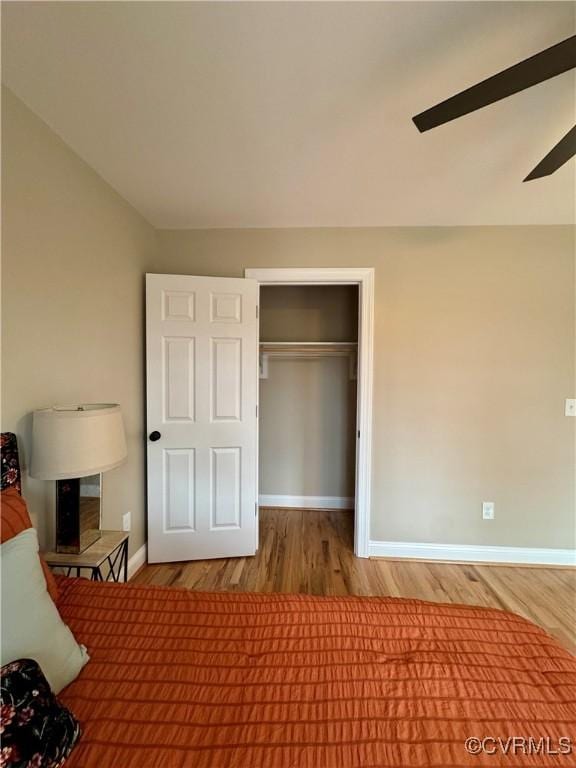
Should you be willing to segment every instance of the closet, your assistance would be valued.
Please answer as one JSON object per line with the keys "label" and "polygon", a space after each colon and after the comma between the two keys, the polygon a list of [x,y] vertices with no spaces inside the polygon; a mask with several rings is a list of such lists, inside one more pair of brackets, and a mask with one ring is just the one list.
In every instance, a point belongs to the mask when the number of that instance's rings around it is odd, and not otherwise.
{"label": "closet", "polygon": [[358,325],[358,288],[354,285],[281,285],[260,287],[259,470],[259,500],[261,506],[282,507],[353,509],[355,490],[356,412],[356,380]]}

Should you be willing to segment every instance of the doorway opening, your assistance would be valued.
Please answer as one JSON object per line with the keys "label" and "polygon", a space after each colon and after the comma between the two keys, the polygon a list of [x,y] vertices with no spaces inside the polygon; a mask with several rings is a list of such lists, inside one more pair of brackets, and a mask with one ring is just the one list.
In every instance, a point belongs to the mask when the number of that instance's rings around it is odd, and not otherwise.
{"label": "doorway opening", "polygon": [[261,287],[259,301],[259,508],[306,510],[312,514],[323,509],[325,521],[339,532],[347,548],[353,550],[353,528],[355,493],[358,318],[358,285],[271,285]]}
{"label": "doorway opening", "polygon": [[367,558],[369,551],[373,318],[373,269],[291,268],[287,269],[247,269],[244,276],[258,280],[260,289],[259,390],[259,502],[262,507],[319,509],[349,510],[353,523],[354,555]]}

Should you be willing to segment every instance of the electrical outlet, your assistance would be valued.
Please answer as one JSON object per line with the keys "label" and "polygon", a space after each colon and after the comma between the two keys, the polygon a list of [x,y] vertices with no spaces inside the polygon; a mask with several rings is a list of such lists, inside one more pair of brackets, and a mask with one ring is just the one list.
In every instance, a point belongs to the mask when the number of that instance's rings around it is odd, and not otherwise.
{"label": "electrical outlet", "polygon": [[131,530],[131,512],[129,511],[123,515],[122,522],[123,532],[127,532]]}
{"label": "electrical outlet", "polygon": [[567,398],[565,402],[565,415],[575,417],[576,415],[576,399]]}
{"label": "electrical outlet", "polygon": [[482,509],[482,515],[484,520],[493,520],[495,516],[495,506],[493,502],[483,502]]}

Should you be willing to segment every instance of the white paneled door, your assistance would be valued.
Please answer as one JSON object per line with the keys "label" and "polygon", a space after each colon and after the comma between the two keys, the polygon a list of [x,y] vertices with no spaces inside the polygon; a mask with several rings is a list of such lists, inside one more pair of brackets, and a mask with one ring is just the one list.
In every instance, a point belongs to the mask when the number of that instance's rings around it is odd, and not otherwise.
{"label": "white paneled door", "polygon": [[256,280],[148,274],[146,278],[147,354],[148,562],[161,562],[254,555],[257,543],[257,464],[258,284]]}

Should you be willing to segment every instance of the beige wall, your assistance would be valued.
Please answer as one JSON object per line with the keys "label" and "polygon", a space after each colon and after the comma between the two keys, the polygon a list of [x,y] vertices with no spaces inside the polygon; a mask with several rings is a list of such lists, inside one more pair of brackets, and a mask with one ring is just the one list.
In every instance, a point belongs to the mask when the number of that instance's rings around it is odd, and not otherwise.
{"label": "beige wall", "polygon": [[[566,548],[575,546],[575,420],[564,416],[564,398],[575,396],[574,270],[574,229],[567,227],[436,228],[161,231],[155,271],[240,277],[245,267],[286,266],[374,266],[376,278],[372,538],[382,540]],[[480,509],[483,499],[496,503],[496,520],[483,522]]]}
{"label": "beige wall", "polygon": [[[355,451],[356,381],[350,379],[348,358],[325,357],[317,359],[269,359],[268,378],[260,380],[259,467],[259,489],[261,494],[280,495],[354,497]],[[260,332],[262,341],[355,341],[357,337],[357,289],[353,286],[281,286],[262,288],[260,298]]]}
{"label": "beige wall", "polygon": [[[144,543],[143,364],[143,275],[146,258],[157,248],[155,231],[37,118],[7,90],[3,99],[3,197],[2,268],[3,272],[2,387],[2,429],[17,431],[24,465],[30,454],[30,414],[34,409],[58,403],[85,401],[119,402],[123,410],[130,456],[124,465],[104,475],[103,526],[120,529],[124,511],[132,511],[131,553]],[[24,476],[24,490],[44,544],[51,544],[51,514],[54,485]]]}
{"label": "beige wall", "polygon": [[[27,456],[29,412],[56,401],[93,400],[119,401],[123,408],[129,440],[129,462],[105,476],[104,525],[119,527],[121,514],[129,508],[133,514],[132,552],[144,540],[143,369],[143,275],[145,271],[239,276],[247,266],[375,266],[376,294],[372,535],[373,539],[546,547],[574,547],[575,420],[564,417],[564,398],[575,396],[574,275],[574,230],[568,227],[517,227],[165,231],[157,234],[88,167],[12,96],[7,96],[3,118],[3,356],[2,429],[16,429]],[[26,492],[43,528],[46,484],[26,481]],[[496,502],[496,520],[483,523],[480,508],[482,499]]]}
{"label": "beige wall", "polygon": [[269,379],[260,379],[259,472],[259,494],[354,497],[356,390],[356,382],[349,379],[348,362],[346,358],[329,357],[320,359],[296,360],[271,360],[269,364]]}

